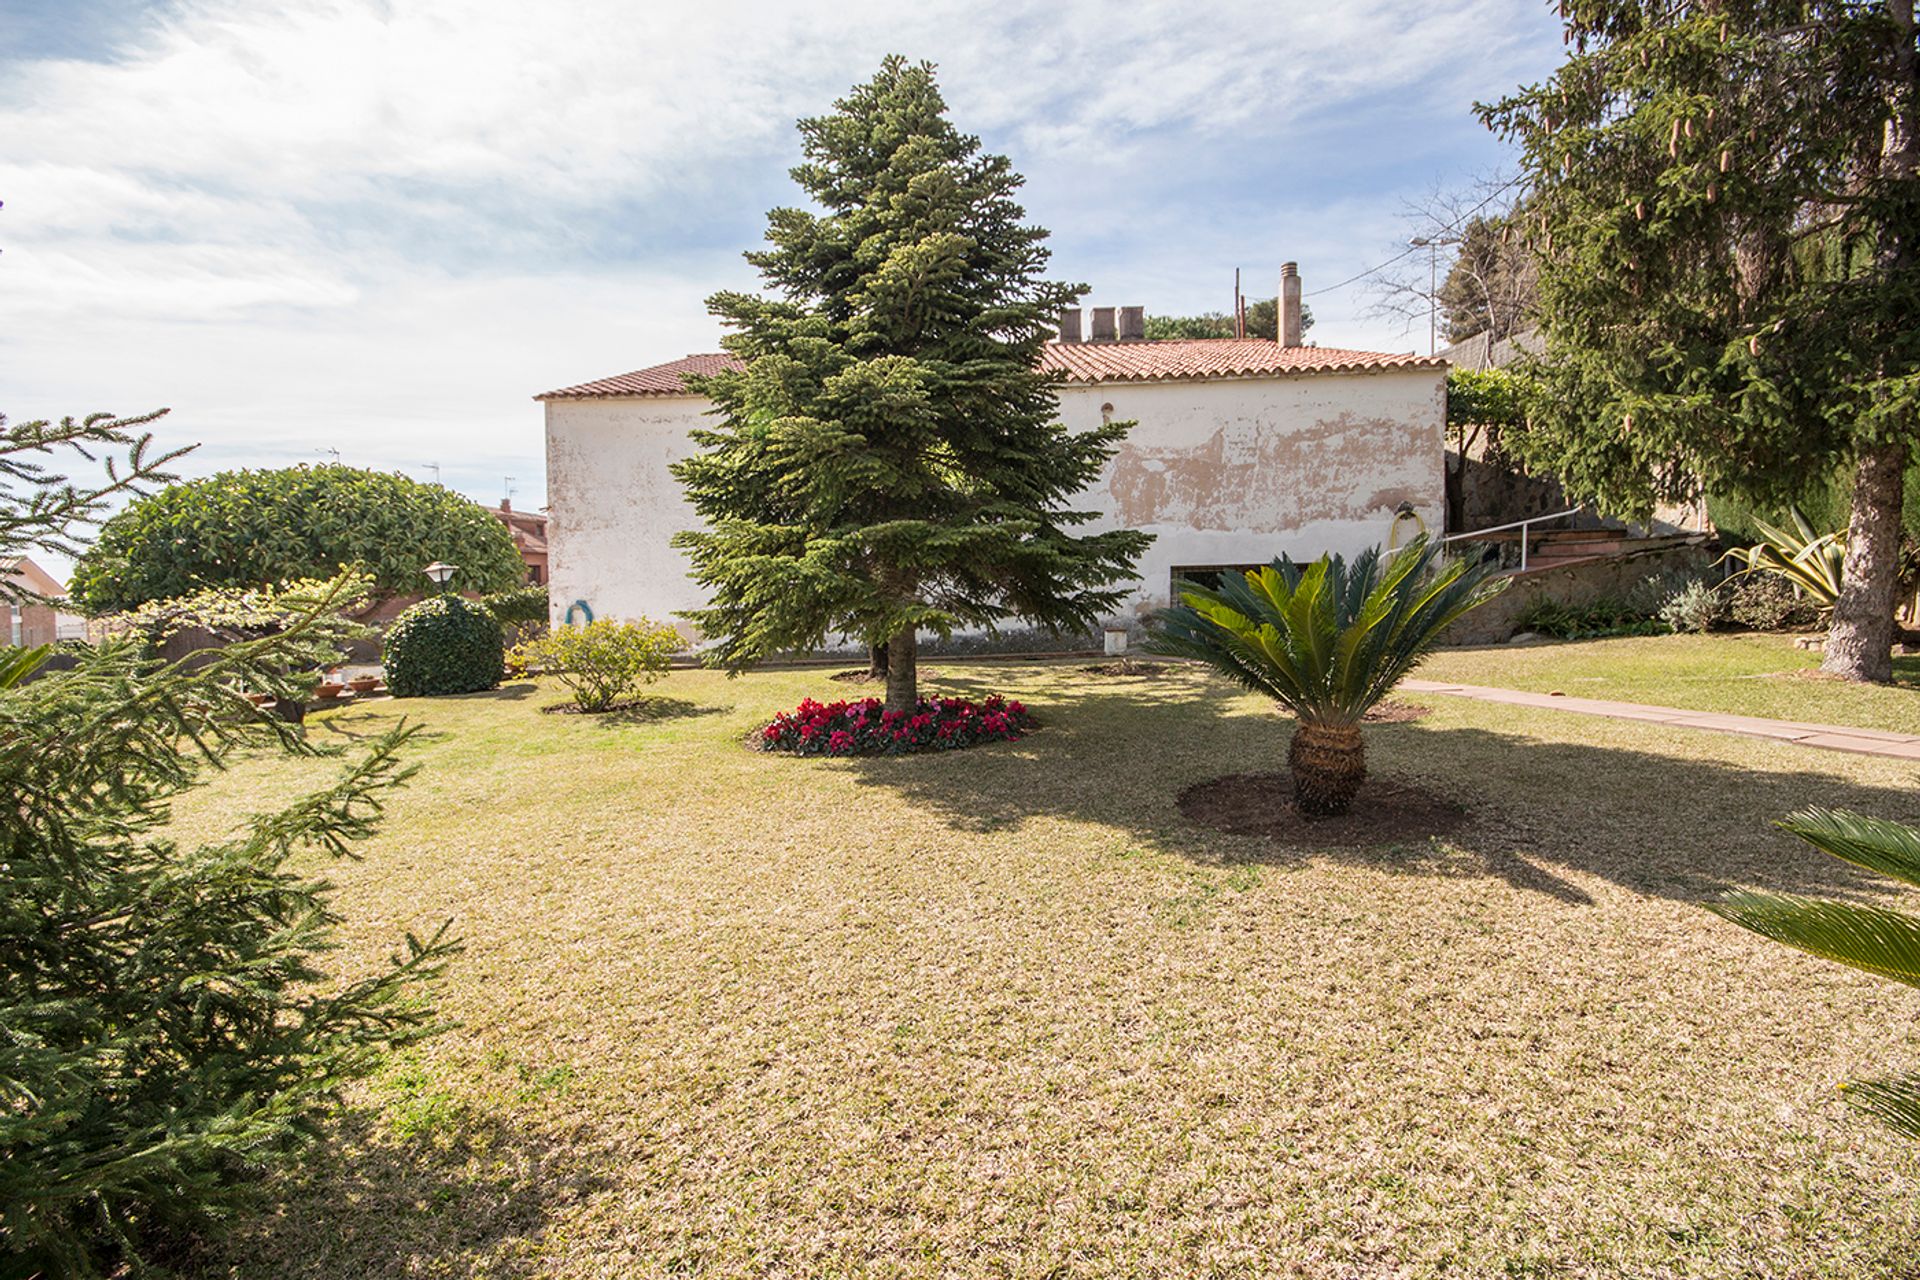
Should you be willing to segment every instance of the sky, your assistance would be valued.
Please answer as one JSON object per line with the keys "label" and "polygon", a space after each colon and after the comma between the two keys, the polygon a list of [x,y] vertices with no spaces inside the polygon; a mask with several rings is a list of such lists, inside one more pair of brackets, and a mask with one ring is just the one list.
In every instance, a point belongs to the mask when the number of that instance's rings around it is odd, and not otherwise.
{"label": "sky", "polygon": [[1258,3],[921,3],[614,0],[0,0],[0,408],[12,421],[169,407],[161,441],[198,444],[185,473],[332,460],[437,479],[484,502],[544,503],[543,416],[536,393],[719,347],[704,297],[757,282],[740,254],[760,242],[768,208],[801,201],[786,171],[799,159],[795,118],[821,112],[891,52],[935,61],[953,119],[1024,173],[1029,217],[1051,230],[1056,276],[1092,285],[1087,305],[1144,305],[1152,315],[1228,309],[1237,267],[1249,296],[1272,296],[1281,261],[1298,260],[1321,345],[1424,351],[1427,326],[1369,316],[1365,283],[1340,283],[1405,250],[1408,204],[1511,163],[1471,108],[1548,74],[1562,56],[1558,26],[1545,0],[1262,0]]}

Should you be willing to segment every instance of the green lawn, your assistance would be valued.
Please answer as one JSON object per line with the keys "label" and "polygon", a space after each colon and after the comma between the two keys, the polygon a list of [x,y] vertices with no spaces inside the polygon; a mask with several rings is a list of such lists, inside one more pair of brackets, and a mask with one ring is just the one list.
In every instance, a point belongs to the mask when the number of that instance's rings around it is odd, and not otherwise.
{"label": "green lawn", "polygon": [[1820,655],[1795,648],[1789,636],[1749,633],[1729,635],[1633,637],[1440,651],[1417,671],[1420,678],[1655,704],[1696,710],[1920,733],[1920,657],[1895,658],[1896,685],[1862,686],[1819,676]]}
{"label": "green lawn", "polygon": [[[845,693],[818,671],[669,677],[657,718],[540,715],[552,687],[326,711],[314,732],[344,742],[407,714],[426,726],[419,775],[361,861],[336,866],[345,973],[372,964],[400,934],[452,916],[467,942],[440,995],[457,1028],[357,1091],[326,1145],[201,1273],[235,1277],[672,1276],[1909,1276],[1920,1247],[1920,1153],[1843,1107],[1838,1081],[1920,1061],[1920,994],[1781,949],[1714,918],[1695,904],[1729,884],[1873,897],[1869,881],[1771,831],[1770,818],[1816,800],[1920,821],[1910,766],[1768,742],[1433,697],[1430,718],[1368,730],[1375,773],[1424,784],[1474,808],[1464,835],[1356,853],[1286,847],[1191,827],[1174,806],[1181,787],[1228,772],[1280,767],[1288,723],[1195,671],[1160,681],[1101,679],[1064,666],[937,663],[946,690],[1003,689],[1032,703],[1048,725],[1023,742],[934,757],[835,762],[764,756],[741,746],[751,727],[807,694]],[[324,775],[312,761],[238,767],[180,817],[205,830]]]}

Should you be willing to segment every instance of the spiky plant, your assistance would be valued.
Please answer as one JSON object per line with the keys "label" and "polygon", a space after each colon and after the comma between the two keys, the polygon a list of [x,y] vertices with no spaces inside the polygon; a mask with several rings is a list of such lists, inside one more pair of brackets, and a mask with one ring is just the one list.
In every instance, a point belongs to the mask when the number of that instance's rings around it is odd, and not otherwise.
{"label": "spiky plant", "polygon": [[[1795,895],[1739,892],[1707,905],[1709,910],[1741,926],[1808,953],[1913,986],[1920,986],[1920,918],[1884,908]],[[1778,825],[1829,855],[1908,884],[1920,886],[1920,829],[1844,811],[1810,808],[1789,816]],[[1910,1138],[1920,1138],[1920,1071],[1909,1072],[1841,1085],[1844,1099]]]}
{"label": "spiky plant", "polygon": [[1844,530],[1819,534],[1797,507],[1788,510],[1797,531],[1788,531],[1755,519],[1754,523],[1767,539],[1750,547],[1730,549],[1722,559],[1736,561],[1746,566],[1735,577],[1764,572],[1783,578],[1794,586],[1797,593],[1812,598],[1823,612],[1832,610],[1842,588],[1846,543]]}
{"label": "spiky plant", "polygon": [[1148,644],[1155,652],[1202,661],[1251,689],[1271,696],[1294,713],[1298,722],[1287,754],[1298,806],[1305,816],[1345,813],[1367,775],[1361,718],[1426,656],[1446,626],[1504,589],[1505,583],[1490,583],[1492,565],[1442,558],[1439,546],[1422,535],[1389,557],[1376,546],[1349,561],[1331,554],[1303,566],[1282,555],[1265,568],[1225,576],[1217,589],[1180,583],[1181,604],[1161,611]]}

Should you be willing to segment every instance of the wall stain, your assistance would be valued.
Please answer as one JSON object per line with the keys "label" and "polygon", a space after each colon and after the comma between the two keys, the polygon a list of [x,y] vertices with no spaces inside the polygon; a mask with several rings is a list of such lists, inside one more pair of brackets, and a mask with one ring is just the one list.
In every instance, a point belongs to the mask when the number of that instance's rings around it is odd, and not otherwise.
{"label": "wall stain", "polygon": [[1405,421],[1384,417],[1360,417],[1348,412],[1291,432],[1258,426],[1218,428],[1204,444],[1193,448],[1152,448],[1124,442],[1114,457],[1109,484],[1113,513],[1123,526],[1180,525],[1203,531],[1286,533],[1314,521],[1363,520],[1424,496],[1411,481],[1428,470],[1426,433],[1410,431]]}

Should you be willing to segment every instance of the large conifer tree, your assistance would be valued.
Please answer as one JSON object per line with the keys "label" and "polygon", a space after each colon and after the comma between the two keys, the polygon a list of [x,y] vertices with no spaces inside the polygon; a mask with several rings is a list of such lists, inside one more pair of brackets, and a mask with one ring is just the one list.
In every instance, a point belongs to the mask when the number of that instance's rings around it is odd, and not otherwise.
{"label": "large conifer tree", "polygon": [[719,642],[713,659],[736,670],[775,652],[818,645],[836,633],[887,647],[887,707],[901,711],[915,705],[917,634],[1021,620],[1056,632],[1091,625],[1122,596],[1114,586],[1150,539],[1133,531],[1075,534],[1093,515],[1067,506],[1103,469],[1127,424],[1073,434],[1060,423],[1054,386],[1036,364],[1055,317],[1086,288],[1046,280],[1046,231],[1028,224],[1013,197],[1023,181],[1005,157],[988,154],[950,123],[930,65],[893,58],[825,115],[800,122],[805,162],[791,172],[820,211],[780,208],[769,214],[768,248],[747,255],[778,296],[716,293],[708,307],[733,330],[724,343],[747,367],[703,381],[722,423],[693,435],[702,450],[674,468],[707,528],[678,535],[713,603],[688,615]]}
{"label": "large conifer tree", "polygon": [[1847,678],[1888,680],[1904,467],[1920,424],[1920,138],[1920,81],[1912,0],[1568,0],[1561,6],[1573,55],[1552,78],[1483,111],[1493,126],[1520,141],[1533,187],[1522,222],[1540,258],[1539,304],[1548,348],[1526,432],[1510,440],[1528,463],[1557,470],[1572,491],[1628,515],[1645,515],[1656,500],[1693,498],[1698,489],[1777,500],[1843,462],[1854,474],[1843,591],[1834,612],[1825,665]]}

